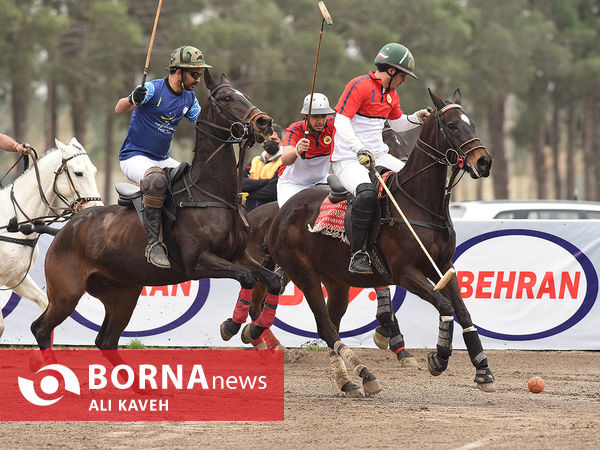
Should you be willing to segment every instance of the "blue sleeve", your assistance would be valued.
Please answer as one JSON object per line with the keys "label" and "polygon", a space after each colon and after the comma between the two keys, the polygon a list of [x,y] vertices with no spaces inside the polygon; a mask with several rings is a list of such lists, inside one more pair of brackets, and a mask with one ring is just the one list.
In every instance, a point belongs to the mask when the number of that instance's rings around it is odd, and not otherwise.
{"label": "blue sleeve", "polygon": [[146,89],[146,94],[144,99],[141,103],[142,105],[145,104],[151,100],[155,92],[155,88],[153,82],[149,81],[151,82],[145,82],[144,86]]}
{"label": "blue sleeve", "polygon": [[201,108],[197,99],[194,94],[194,98],[193,103],[191,107],[188,111],[185,116],[190,120],[190,122],[194,124],[197,120],[199,116],[201,109]]}

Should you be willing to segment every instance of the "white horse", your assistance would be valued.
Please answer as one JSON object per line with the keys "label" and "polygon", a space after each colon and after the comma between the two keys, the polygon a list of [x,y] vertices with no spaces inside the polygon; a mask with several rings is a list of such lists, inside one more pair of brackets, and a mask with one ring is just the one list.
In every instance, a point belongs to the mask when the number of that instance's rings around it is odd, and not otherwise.
{"label": "white horse", "polygon": [[[57,217],[65,213],[71,213],[87,207],[103,205],[95,180],[96,169],[83,147],[75,137],[67,145],[55,139],[57,149],[48,150],[36,163],[11,184],[0,190],[0,286],[5,286],[4,290],[11,290],[23,297],[34,301],[43,312],[48,304],[48,297],[36,284],[28,273],[38,256],[37,239],[39,234],[34,232],[27,235],[19,232],[11,232],[7,230],[15,227],[15,217],[18,224],[24,224],[30,227],[38,218]],[[0,309],[0,337],[4,330],[4,320]]]}

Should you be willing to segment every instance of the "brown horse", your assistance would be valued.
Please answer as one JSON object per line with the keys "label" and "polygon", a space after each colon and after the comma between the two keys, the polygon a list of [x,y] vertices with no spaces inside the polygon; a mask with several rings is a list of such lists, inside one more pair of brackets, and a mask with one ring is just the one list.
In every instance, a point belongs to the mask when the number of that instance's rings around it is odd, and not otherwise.
{"label": "brown horse", "polygon": [[[374,287],[392,283],[404,288],[432,304],[440,313],[437,349],[428,356],[428,369],[434,375],[439,375],[446,369],[452,350],[454,314],[463,329],[463,337],[472,362],[476,369],[475,381],[480,389],[490,392],[495,390],[495,381],[476,330],[460,294],[458,283],[455,276],[441,291],[434,291],[431,281],[438,282],[438,275],[395,209],[389,207],[389,199],[384,196],[380,202],[382,214],[381,227],[375,244],[384,270],[370,275],[357,275],[347,272],[350,250],[341,240],[308,231],[308,226],[314,224],[328,189],[310,188],[294,196],[277,213],[267,235],[268,251],[275,262],[282,267],[292,280],[303,292],[315,317],[319,336],[331,347],[330,359],[338,387],[349,396],[363,395],[361,389],[350,381],[346,366],[352,369],[362,379],[364,391],[371,394],[381,391],[380,383],[358,357],[341,342],[338,331],[340,321],[347,308],[349,286]],[[463,170],[473,178],[486,177],[490,174],[492,158],[475,134],[474,126],[460,105],[462,96],[457,88],[452,104],[448,104],[430,91],[430,96],[436,109],[423,126],[416,146],[402,171],[390,175],[387,182],[396,200],[417,231],[424,245],[444,273],[452,267],[451,259],[455,250],[455,233],[447,211],[450,194],[457,175]],[[320,283],[326,286],[329,300],[325,303]],[[446,182],[449,165],[452,169],[450,181]]]}
{"label": "brown horse", "polygon": [[[374,336],[375,343],[382,349],[390,348],[396,355],[401,367],[418,367],[417,362],[410,352],[406,350],[403,336],[400,331],[391,302],[389,288],[381,287],[376,290],[378,305],[376,316],[380,324]],[[271,202],[254,209],[248,213],[248,220],[251,230],[247,249],[250,255],[270,270],[274,270],[275,264],[268,255],[265,240],[268,231],[275,216],[279,209],[277,202]],[[401,160],[406,161],[408,157],[408,146],[405,140],[388,126],[382,132],[383,141],[388,145],[390,154]],[[267,285],[257,282],[252,291],[252,297],[249,308],[249,314],[252,320],[257,320],[262,310],[264,300],[267,294]],[[285,349],[269,328],[257,339],[252,341],[252,345],[258,350],[271,349]],[[221,326],[221,335],[224,340],[229,340],[240,328],[230,319],[223,322]]]}
{"label": "brown horse", "polygon": [[[107,312],[95,343],[101,350],[117,349],[119,337],[129,322],[143,286],[176,284],[190,279],[211,278],[232,278],[251,290],[255,278],[267,284],[271,293],[279,292],[279,278],[252,259],[245,250],[248,234],[241,211],[239,188],[236,183],[236,159],[232,143],[261,142],[272,133],[272,119],[255,106],[222,75],[218,85],[212,78],[209,71],[205,70],[205,83],[208,93],[198,120],[193,161],[190,169],[173,184],[174,199],[179,207],[169,234],[176,250],[169,269],[159,269],[147,263],[143,254],[147,236],[135,210],[119,205],[92,208],[76,215],[58,234],[48,250],[45,265],[49,306],[45,311],[30,327],[41,350],[50,348],[50,332],[71,314],[85,291],[102,301]],[[258,334],[264,330],[256,328]]]}

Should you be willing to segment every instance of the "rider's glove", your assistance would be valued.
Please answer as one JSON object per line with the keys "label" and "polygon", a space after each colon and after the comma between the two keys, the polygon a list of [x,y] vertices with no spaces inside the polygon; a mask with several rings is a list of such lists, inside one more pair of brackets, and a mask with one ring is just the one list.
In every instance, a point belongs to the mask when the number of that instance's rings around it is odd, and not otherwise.
{"label": "rider's glove", "polygon": [[145,99],[146,93],[146,88],[142,86],[139,86],[134,89],[134,91],[130,94],[129,99],[130,103],[138,105],[140,105],[143,100]]}
{"label": "rider's glove", "polygon": [[424,123],[431,113],[427,110],[429,109],[423,109],[416,111],[414,114],[419,120],[422,123]]}
{"label": "rider's glove", "polygon": [[365,148],[363,148],[357,152],[357,157],[360,164],[366,167],[369,171],[373,168],[374,168],[374,158],[371,152],[369,151]]}

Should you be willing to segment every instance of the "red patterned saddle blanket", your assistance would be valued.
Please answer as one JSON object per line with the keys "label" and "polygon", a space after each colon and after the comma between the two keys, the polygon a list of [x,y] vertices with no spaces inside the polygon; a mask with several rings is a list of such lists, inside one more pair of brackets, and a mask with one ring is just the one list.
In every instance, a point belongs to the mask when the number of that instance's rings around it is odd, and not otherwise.
{"label": "red patterned saddle blanket", "polygon": [[[344,224],[344,219],[348,206],[347,200],[336,203],[332,203],[327,195],[321,205],[319,214],[315,221],[314,225],[308,224],[308,231],[315,233],[319,233],[338,238],[349,245],[349,241],[346,235]],[[385,182],[389,176],[394,172],[390,171],[383,174],[382,177]],[[380,184],[378,190],[378,196],[380,199],[383,189]]]}

